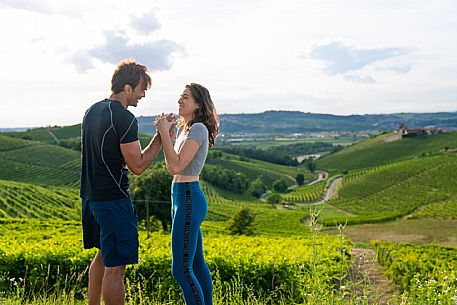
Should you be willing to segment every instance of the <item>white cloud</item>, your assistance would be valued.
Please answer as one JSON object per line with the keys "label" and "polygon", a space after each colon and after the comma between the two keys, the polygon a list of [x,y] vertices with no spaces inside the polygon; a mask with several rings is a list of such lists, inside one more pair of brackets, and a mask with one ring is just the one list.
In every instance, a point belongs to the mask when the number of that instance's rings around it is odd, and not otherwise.
{"label": "white cloud", "polygon": [[398,73],[405,74],[411,71],[412,67],[412,65],[410,64],[407,64],[403,65],[398,65],[392,66],[389,68],[387,68],[387,70],[391,70],[396,72]]}
{"label": "white cloud", "polygon": [[153,87],[135,110],[135,114],[147,115],[176,110],[176,100],[186,83],[199,82],[208,87],[221,113],[260,112],[269,109],[297,110],[340,114],[409,111],[456,111],[457,73],[457,2],[450,0],[434,1],[420,0],[392,1],[282,0],[242,1],[203,0],[198,2],[187,0],[132,0],[128,3],[118,0],[79,1],[75,0],[0,0],[0,40],[2,44],[0,51],[0,81],[9,88],[3,92],[2,99],[9,110],[0,112],[0,127],[69,124],[78,123],[87,106],[110,95],[110,79],[118,59],[134,58],[150,67]]}
{"label": "white cloud", "polygon": [[140,17],[136,17],[134,16],[131,18],[130,25],[136,30],[140,33],[146,35],[151,34],[157,30],[161,27],[160,23],[155,14],[155,11],[151,10],[151,11],[145,13]]}
{"label": "white cloud", "polygon": [[80,51],[71,56],[69,61],[72,62],[79,71],[85,72],[89,69],[94,68],[93,60],[99,60],[104,63],[117,64],[120,60],[132,58],[146,65],[152,71],[158,71],[167,70],[171,67],[172,63],[171,57],[173,53],[179,50],[179,46],[174,42],[166,39],[156,40],[139,44],[130,44],[128,39],[123,36],[116,33],[106,33],[106,39],[105,44],[86,50]]}
{"label": "white cloud", "polygon": [[90,11],[90,7],[85,2],[81,1],[70,1],[66,0],[64,1],[42,0],[37,1],[35,0],[0,0],[0,8],[3,7],[16,9],[34,12],[43,14],[48,15],[64,15],[74,17],[76,18],[81,16],[86,12]]}
{"label": "white cloud", "polygon": [[305,56],[308,58],[322,60],[326,63],[325,71],[330,75],[334,75],[339,74],[344,75],[346,79],[364,82],[374,82],[373,78],[369,76],[363,77],[359,77],[351,75],[345,75],[347,73],[360,70],[369,65],[388,59],[402,55],[407,55],[412,53],[414,51],[407,48],[397,47],[361,48],[347,42],[339,40],[340,41],[333,41],[314,46],[310,52]]}
{"label": "white cloud", "polygon": [[362,83],[372,84],[376,82],[370,75],[362,76],[354,74],[344,74],[343,77],[345,79],[351,81]]}

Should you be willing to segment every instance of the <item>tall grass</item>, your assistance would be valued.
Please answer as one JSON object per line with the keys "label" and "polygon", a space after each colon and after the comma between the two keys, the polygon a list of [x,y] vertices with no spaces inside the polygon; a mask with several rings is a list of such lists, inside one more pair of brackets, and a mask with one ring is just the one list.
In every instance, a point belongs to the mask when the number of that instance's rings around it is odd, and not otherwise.
{"label": "tall grass", "polygon": [[[319,220],[319,210],[311,210],[307,218],[307,226],[310,236],[305,239],[297,239],[297,242],[305,243],[311,254],[308,259],[295,267],[292,281],[276,281],[275,276],[283,276],[279,273],[271,278],[271,289],[263,289],[254,282],[247,283],[246,279],[236,273],[231,277],[222,276],[217,267],[213,263],[214,304],[254,304],[310,304],[314,305],[321,304],[365,304],[375,304],[361,293],[348,295],[346,287],[359,285],[357,291],[366,291],[366,287],[362,287],[356,282],[352,282],[347,276],[351,264],[328,265],[328,246],[335,248],[335,242],[328,244],[329,240],[321,236],[322,225]],[[8,278],[8,274],[0,274],[0,279],[3,283],[8,282],[9,287],[4,287],[9,293],[3,292],[0,296],[0,304],[36,304],[40,305],[57,304],[85,304],[87,297],[87,288],[82,288],[87,282],[87,269],[82,272],[67,271],[70,274],[57,274],[58,280],[54,282],[56,275],[51,271],[56,269],[43,267],[42,278],[39,282],[32,283],[27,272],[23,278]],[[184,304],[182,294],[177,286],[165,280],[161,283],[161,278],[153,273],[147,276],[139,272],[130,271],[130,276],[125,278],[126,296],[126,304]],[[343,262],[351,259],[347,254],[347,243],[341,231],[335,259]],[[345,286],[340,285],[343,281]]]}

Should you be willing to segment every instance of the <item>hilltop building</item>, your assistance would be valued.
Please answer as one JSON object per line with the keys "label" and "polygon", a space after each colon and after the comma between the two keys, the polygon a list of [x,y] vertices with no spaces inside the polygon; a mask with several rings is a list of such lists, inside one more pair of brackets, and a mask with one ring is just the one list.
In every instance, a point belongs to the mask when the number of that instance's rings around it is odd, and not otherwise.
{"label": "hilltop building", "polygon": [[438,134],[443,132],[441,128],[407,128],[404,124],[400,124],[399,130],[399,134],[403,137],[401,138],[408,137],[412,137],[424,135],[433,135]]}

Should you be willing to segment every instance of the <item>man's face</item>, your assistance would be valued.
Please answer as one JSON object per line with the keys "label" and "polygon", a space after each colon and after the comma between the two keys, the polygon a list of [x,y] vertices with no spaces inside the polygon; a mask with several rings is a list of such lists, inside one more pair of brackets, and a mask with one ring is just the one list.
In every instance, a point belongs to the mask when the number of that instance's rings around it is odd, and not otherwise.
{"label": "man's face", "polygon": [[127,96],[128,104],[130,106],[136,107],[138,103],[138,102],[141,98],[145,97],[145,92],[147,89],[146,84],[145,86],[144,82],[142,78],[139,83]]}

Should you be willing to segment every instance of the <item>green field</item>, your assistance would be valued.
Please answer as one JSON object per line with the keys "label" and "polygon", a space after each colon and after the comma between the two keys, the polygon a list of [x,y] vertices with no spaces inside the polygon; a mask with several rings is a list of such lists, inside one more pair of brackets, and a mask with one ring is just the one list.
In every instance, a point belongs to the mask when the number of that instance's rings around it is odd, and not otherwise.
{"label": "green field", "polygon": [[76,189],[72,188],[43,187],[32,184],[0,180],[0,217],[7,218],[37,218],[62,219],[67,220],[80,218],[80,204],[79,193]]}
{"label": "green field", "polygon": [[[245,298],[243,291],[251,289],[255,299],[265,298],[273,292],[283,304],[293,302],[304,303],[308,297],[338,301],[338,297],[332,289],[332,280],[336,280],[348,267],[350,260],[347,255],[350,244],[324,235],[318,236],[314,239],[297,236],[265,236],[261,235],[250,237],[219,234],[205,226],[202,231],[205,236],[205,255],[219,293],[215,293],[215,299],[226,298],[230,304],[236,296],[230,296],[234,287],[227,286],[228,282],[240,285],[236,290],[240,297]],[[81,228],[79,222],[44,220],[2,220],[0,228],[0,259],[1,263],[0,286],[2,291],[25,297],[30,293],[62,291],[79,298],[84,298],[87,284],[87,267],[95,253],[93,250],[82,251]],[[170,268],[171,262],[170,235],[159,233],[152,233],[148,239],[144,231],[140,233],[140,263],[127,269],[126,275],[129,297],[142,296],[146,300],[154,299],[165,302],[181,303],[180,291],[171,276]],[[321,289],[303,294],[309,287],[311,283],[316,283]],[[317,263],[326,267],[317,267]],[[334,304],[345,304],[338,302]]]}
{"label": "green field", "polygon": [[[246,193],[232,193],[202,182],[209,206],[208,216],[202,226],[205,254],[214,277],[215,304],[377,304],[377,300],[364,292],[377,288],[350,281],[352,258],[349,253],[354,244],[371,247],[376,250],[379,260],[398,289],[398,296],[391,301],[400,304],[402,298],[412,304],[433,304],[430,300],[440,300],[442,304],[451,304],[457,294],[455,278],[457,255],[457,153],[443,153],[443,147],[457,148],[457,132],[384,143],[385,134],[350,146],[337,153],[331,154],[317,161],[319,167],[332,173],[345,173],[334,198],[324,204],[308,205],[322,198],[328,181],[292,188],[281,197],[290,205],[265,203]],[[35,298],[44,297],[43,305],[53,304],[52,296],[70,298],[73,305],[86,298],[87,267],[95,251],[83,251],[81,239],[79,185],[80,152],[58,146],[47,138],[50,134],[47,127],[16,134],[17,139],[1,134],[0,196],[0,300],[2,304],[22,304],[23,300],[41,305]],[[181,294],[170,273],[170,232],[153,231],[148,239],[145,231],[141,231],[141,259],[138,265],[128,268],[126,276],[128,304],[182,304]],[[222,158],[208,158],[208,166],[220,166],[245,175],[250,182],[262,175],[270,188],[273,181],[284,178],[293,186],[297,173],[303,173],[309,182],[317,176],[301,169],[251,159],[243,161],[237,156],[223,153]],[[255,216],[254,236],[230,235],[228,227],[231,218],[243,207],[248,207]],[[79,124],[68,127],[54,127],[50,129],[58,139],[73,139],[79,136]],[[343,236],[335,227],[344,225]],[[347,293],[346,286],[360,293]],[[142,142],[149,142],[150,137],[142,136]]]}
{"label": "green field", "polygon": [[326,189],[326,182],[322,181],[309,186],[302,186],[291,189],[287,194],[281,194],[282,200],[289,203],[309,203],[316,202],[323,199],[324,193]]}
{"label": "green field", "polygon": [[39,142],[9,138],[8,141],[4,141],[5,144],[0,152],[0,157],[2,160],[0,175],[0,179],[32,183],[45,186],[49,185],[60,186],[75,186],[79,185],[80,169],[80,153],[76,151],[49,144],[43,144]]}
{"label": "green field", "polygon": [[54,144],[57,142],[53,136],[54,135],[60,140],[81,137],[81,124],[76,125],[61,127],[56,126],[54,127],[49,127],[37,128],[22,132],[9,132],[4,134],[12,137],[33,140],[43,142],[49,144]]}
{"label": "green field", "polygon": [[[233,170],[239,172],[243,174],[251,181],[255,179],[260,176],[262,176],[265,184],[271,187],[274,181],[284,179],[288,182],[289,185],[293,185],[295,182],[295,178],[265,166],[264,167],[258,166],[254,163],[225,158],[223,159],[209,159],[207,163],[208,165],[221,166],[227,169]],[[273,165],[271,166],[274,168],[277,166]],[[284,165],[283,168],[288,168]],[[281,167],[278,164],[277,167]],[[283,172],[287,170],[283,169]]]}
{"label": "green field", "polygon": [[377,253],[378,261],[386,267],[386,271],[403,292],[402,299],[402,304],[427,304],[455,304],[457,300],[457,249],[447,248],[435,244],[427,245],[397,244],[382,242],[373,243]]}
{"label": "green field", "polygon": [[[338,197],[333,199],[328,203],[357,216],[349,220],[355,222],[361,221],[372,222],[397,218],[414,212],[419,208],[432,204],[454,199],[457,193],[457,186],[454,182],[457,178],[457,154],[450,154],[404,161],[381,167],[361,173],[355,172],[343,178],[343,185],[338,192]],[[454,215],[451,210],[447,215]]]}
{"label": "green field", "polygon": [[333,172],[341,172],[358,169],[378,166],[400,161],[426,156],[439,154],[446,147],[453,148],[457,148],[457,132],[450,132],[436,135],[414,137],[386,143],[383,139],[389,135],[389,134],[379,136],[360,143],[352,145],[341,151],[334,154],[328,155],[317,161],[318,168]]}

